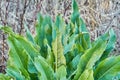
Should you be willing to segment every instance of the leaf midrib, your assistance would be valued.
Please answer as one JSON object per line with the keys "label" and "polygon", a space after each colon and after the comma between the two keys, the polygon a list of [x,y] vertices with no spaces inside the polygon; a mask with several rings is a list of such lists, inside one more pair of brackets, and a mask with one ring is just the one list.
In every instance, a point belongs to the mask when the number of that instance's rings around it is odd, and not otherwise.
{"label": "leaf midrib", "polygon": [[105,73],[102,73],[104,74],[97,79],[100,80],[100,78],[101,78],[109,71],[113,68],[115,67],[113,66],[115,66],[120,63],[120,62],[117,62],[114,64],[109,68],[107,70]]}

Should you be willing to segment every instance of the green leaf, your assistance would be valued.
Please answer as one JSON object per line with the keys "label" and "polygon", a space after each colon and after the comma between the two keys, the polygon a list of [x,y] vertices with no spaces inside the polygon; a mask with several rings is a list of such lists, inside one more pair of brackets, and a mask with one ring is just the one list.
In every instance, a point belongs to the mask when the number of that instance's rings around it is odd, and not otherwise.
{"label": "green leaf", "polygon": [[29,54],[32,59],[34,59],[34,57],[36,57],[39,53],[29,41],[25,38],[21,36],[16,36],[15,38],[17,39],[22,46]]}
{"label": "green leaf", "polygon": [[[28,57],[26,53],[22,47],[20,47],[20,45],[16,39],[14,38],[11,39],[9,36],[9,47],[10,45],[9,57],[8,61],[7,66],[13,66],[13,65],[18,68],[25,77],[26,79],[30,79],[29,74],[27,71],[28,63]],[[18,45],[19,45],[19,46],[18,47]],[[21,52],[21,50],[22,50],[22,51]]]}
{"label": "green leaf", "polygon": [[87,41],[89,40],[85,40],[85,37],[83,33],[81,36],[81,44],[85,51],[86,50],[90,47],[88,47],[89,43],[87,45]]}
{"label": "green leaf", "polygon": [[116,36],[112,28],[109,32],[109,40],[107,44],[106,50],[104,52],[103,56],[101,57],[101,61],[102,60],[108,57],[111,51],[114,49],[116,40]]}
{"label": "green leaf", "polygon": [[0,80],[15,80],[15,79],[11,77],[4,74],[0,74]]}
{"label": "green leaf", "polygon": [[[52,43],[52,49],[53,49],[53,52],[55,57],[55,70],[57,73],[61,73],[61,72],[59,72],[61,69],[63,67],[63,69],[66,68],[66,60],[63,53],[63,46],[62,46],[62,42],[61,41],[62,39],[61,39],[61,34],[59,32],[55,40],[53,41],[53,43]],[[63,76],[60,76],[59,74],[56,76],[59,77],[61,79],[67,76],[66,75]],[[66,73],[66,70],[63,71],[63,73]],[[64,66],[64,67],[63,66]],[[60,70],[59,69],[60,69]]]}
{"label": "green leaf", "polygon": [[77,80],[94,80],[93,74],[93,70],[91,69],[86,69],[81,75],[79,79]]}
{"label": "green leaf", "polygon": [[94,46],[99,40],[100,39],[105,40],[103,41],[107,41],[109,38],[109,33],[108,32],[100,36],[94,41],[92,42],[92,46]]}
{"label": "green leaf", "polygon": [[60,16],[62,15],[58,15],[56,19],[55,26],[56,24],[57,31],[58,31],[62,34],[66,33],[65,32],[65,23],[62,17]]}
{"label": "green leaf", "polygon": [[83,48],[80,44],[77,44],[75,45],[79,53],[82,53],[80,52],[84,53],[85,50]]}
{"label": "green leaf", "polygon": [[20,44],[24,46],[22,46],[27,52],[30,59],[29,62],[28,66],[29,64],[28,68],[31,73],[36,73],[36,69],[34,67],[33,61],[34,57],[38,56],[39,53],[38,52],[30,42],[29,42],[25,39],[19,36],[15,38],[20,42]]}
{"label": "green leaf", "polygon": [[[39,46],[42,46],[42,44],[41,43],[43,41],[43,34],[40,34],[43,33],[43,31],[41,33],[42,23],[43,23],[43,18],[41,14],[38,14],[38,22],[36,23],[36,27],[35,28],[36,28],[36,37],[35,37],[36,42]],[[42,39],[42,40],[41,39]],[[41,42],[40,41],[41,41]]]}
{"label": "green leaf", "polygon": [[52,35],[51,37],[52,33],[52,21],[50,17],[49,16],[45,16],[45,17],[40,14],[38,16],[38,23],[36,25],[36,33],[35,40],[38,45],[39,45],[40,49],[39,53],[40,51],[40,53],[43,57],[47,57],[47,53],[46,44],[44,44],[45,40],[51,47],[52,39]]}
{"label": "green leaf", "polygon": [[79,7],[76,1],[78,0],[72,0],[72,11],[73,11],[71,15],[70,23],[65,23],[64,19],[59,15],[57,16],[55,21],[53,22],[50,16],[44,16],[40,14],[38,16],[38,20],[36,24],[36,32],[35,39],[25,24],[25,29],[27,30],[26,34],[26,38],[17,34],[14,33],[10,27],[4,26],[5,27],[0,26],[0,29],[4,30],[5,33],[9,34],[8,40],[9,48],[9,56],[7,64],[6,75],[1,75],[0,73],[0,80],[7,80],[9,76],[13,77],[17,80],[95,80],[108,80],[113,79],[117,77],[119,77],[120,71],[120,66],[119,68],[120,62],[120,56],[114,57],[113,57],[106,59],[111,51],[112,51],[115,45],[116,37],[114,31],[110,30],[109,34],[108,32],[99,37],[91,44],[90,36],[87,29],[83,19],[80,16],[79,11]]}
{"label": "green leaf", "polygon": [[75,23],[79,18],[79,10],[77,2],[74,0],[72,0],[72,11],[73,11],[71,15],[71,20],[75,25]]}
{"label": "green leaf", "polygon": [[46,58],[47,57],[47,53],[46,44],[44,44],[45,39],[50,46],[51,48],[52,39],[52,35],[51,37],[52,33],[52,24],[53,26],[51,18],[48,16],[43,17],[40,13],[38,17],[38,19],[39,17],[38,22],[36,26],[36,35],[35,39],[37,44],[39,45],[41,49],[40,50],[41,55]]}
{"label": "green leaf", "polygon": [[[7,73],[8,75],[13,77],[17,80],[25,80],[25,77],[25,76],[22,75],[20,70],[16,67],[14,65],[12,66],[7,66]],[[26,80],[30,80],[28,79],[26,79]]]}
{"label": "green leaf", "polygon": [[66,65],[66,61],[63,53],[63,47],[61,41],[61,35],[59,33],[58,35],[54,41],[53,40],[52,47],[55,58],[56,63],[56,67],[58,67],[62,65]]}
{"label": "green leaf", "polygon": [[120,80],[120,72],[116,75],[114,75],[116,76],[111,79],[113,80]]}
{"label": "green leaf", "polygon": [[35,45],[35,42],[33,37],[31,33],[26,24],[24,26],[26,29],[26,38],[30,41]]}
{"label": "green leaf", "polygon": [[94,72],[94,76],[95,80],[112,80],[112,78],[116,76],[120,71],[120,56],[116,56],[118,57],[115,56],[113,57],[111,57],[106,59],[99,63],[99,64],[95,70]]}
{"label": "green leaf", "polygon": [[91,42],[89,33],[84,22],[82,18],[80,18],[79,21],[80,25],[79,30],[83,35],[82,36],[83,41],[82,39],[83,45],[82,43],[83,47],[85,45],[87,46],[83,48],[87,49],[91,47]]}
{"label": "green leaf", "polygon": [[[11,49],[12,48],[16,50],[17,51],[13,53],[12,51],[11,55],[12,53],[14,57],[13,59],[20,59],[18,58],[21,57],[21,51],[24,51],[25,49],[26,53],[25,55],[23,52],[23,57],[26,57],[26,55],[30,58],[28,62],[29,63],[25,63],[28,64],[28,68],[29,72],[34,73],[36,73],[36,70],[33,63],[34,56],[35,58],[38,54],[38,52],[33,46],[33,45],[24,38],[20,36],[16,35],[17,36],[11,36],[8,38],[9,42],[8,43]],[[19,57],[17,58],[17,56],[19,53]],[[14,55],[15,53],[16,55],[15,57]],[[20,58],[23,59],[24,59],[24,58]],[[19,60],[15,60],[17,61]]]}
{"label": "green leaf", "polygon": [[[9,38],[10,37],[12,38],[10,39],[15,38],[19,41],[22,46],[22,48],[23,46],[28,53],[29,53],[32,58],[33,58],[33,57],[38,55],[38,52],[34,47],[27,39],[22,36],[18,35],[14,33],[13,32],[11,28],[9,27],[4,27],[0,28],[2,29],[9,34],[10,34]],[[33,55],[33,53],[34,53],[34,54]]]}
{"label": "green leaf", "polygon": [[48,64],[44,58],[40,56],[38,56],[37,58],[36,56],[34,63],[36,68],[38,72],[38,74],[41,74],[38,76],[40,80],[56,80],[55,77],[53,69],[49,66],[51,65],[48,65]]}
{"label": "green leaf", "polygon": [[67,72],[66,71],[66,67],[63,65],[61,66],[57,69],[57,74],[56,72],[57,76],[57,80],[68,80],[66,78]]}
{"label": "green leaf", "polygon": [[104,41],[100,39],[99,40],[94,47],[93,47],[89,49],[81,56],[80,61],[78,65],[77,71],[75,76],[74,79],[75,80],[77,80],[81,75],[85,69],[90,69],[95,65],[96,61],[98,61],[101,56],[103,53],[106,47],[106,41]]}
{"label": "green leaf", "polygon": [[54,61],[55,61],[53,52],[52,52],[51,48],[47,43],[47,52],[48,54],[46,60],[49,65],[51,65],[51,66],[54,70]]}
{"label": "green leaf", "polygon": [[53,23],[52,30],[52,41],[56,39],[57,33],[56,25],[54,24]]}
{"label": "green leaf", "polygon": [[13,32],[11,27],[5,26],[3,27],[2,25],[0,28],[2,31],[3,29],[5,33],[12,35],[16,34]]}
{"label": "green leaf", "polygon": [[72,41],[71,41],[67,44],[64,46],[64,54],[66,54],[66,53],[71,51],[72,49],[73,51],[73,47],[75,44],[75,38],[74,40],[75,36],[74,36]]}
{"label": "green leaf", "polygon": [[[51,46],[52,40],[52,35],[51,37],[52,33],[52,27],[53,25],[51,17],[47,16],[46,15],[43,22],[43,26],[45,33],[46,34],[44,34],[46,39],[47,39],[49,45]],[[42,34],[43,34],[43,33],[42,32]]]}
{"label": "green leaf", "polygon": [[[77,66],[79,62],[80,58],[80,54],[76,56],[71,60],[72,61],[68,63],[67,66],[67,76],[69,76],[69,77],[73,75],[73,73],[77,68]],[[68,55],[68,57],[69,57],[69,56]]]}

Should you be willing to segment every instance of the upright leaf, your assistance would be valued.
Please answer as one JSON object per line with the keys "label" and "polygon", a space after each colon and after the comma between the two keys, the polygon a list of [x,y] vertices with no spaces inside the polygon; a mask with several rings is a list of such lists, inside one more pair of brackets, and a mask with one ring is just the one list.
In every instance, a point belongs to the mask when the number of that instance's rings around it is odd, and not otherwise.
{"label": "upright leaf", "polygon": [[40,56],[38,56],[37,58],[36,56],[34,63],[39,75],[38,78],[39,76],[39,80],[56,80],[55,77],[53,69],[49,66],[51,65],[48,65],[48,64],[44,58]]}
{"label": "upright leaf", "polygon": [[[77,68],[77,66],[79,62],[80,58],[80,54],[76,56],[72,59],[72,61],[67,64],[67,76],[69,76],[69,77],[73,75],[74,72]],[[68,57],[69,57],[69,56],[68,55]]]}
{"label": "upright leaf", "polygon": [[[24,75],[22,75],[20,70],[16,67],[14,65],[12,66],[7,66],[7,73],[10,77],[11,76],[15,78],[15,80],[25,80],[26,79]],[[29,80],[28,78],[27,80]]]}
{"label": "upright leaf", "polygon": [[[8,61],[7,66],[13,66],[13,65],[19,69],[17,70],[20,70],[22,75],[24,75],[26,79],[30,79],[29,74],[27,70],[28,68],[27,69],[28,65],[28,56],[22,47],[20,47],[20,45],[16,39],[14,38],[11,39],[11,37],[9,37],[9,47],[10,45],[9,57]],[[8,67],[7,68],[8,70]]]}
{"label": "upright leaf", "polygon": [[114,57],[116,56],[112,57],[106,59],[99,63],[99,64],[95,70],[94,72],[94,76],[95,80],[112,80],[113,77],[117,75],[120,71],[120,56]]}
{"label": "upright leaf", "polygon": [[[55,40],[53,41],[52,46],[53,51],[55,58],[55,69],[57,76],[58,79],[65,79],[66,78],[66,74],[67,74],[66,71],[66,62],[63,52],[63,48],[61,40],[61,35],[59,32]],[[65,74],[65,75],[60,75],[57,73],[59,73],[62,74],[60,73]],[[63,72],[61,72],[61,69],[63,69]]]}
{"label": "upright leaf", "polygon": [[15,79],[9,76],[4,74],[0,74],[0,80],[15,80]]}
{"label": "upright leaf", "polygon": [[60,16],[62,15],[58,15],[56,19],[56,20],[55,24],[58,31],[62,34],[66,33],[65,32],[65,23],[62,17]]}
{"label": "upright leaf", "polygon": [[35,46],[35,42],[33,37],[31,33],[26,24],[24,26],[26,29],[26,35],[27,39],[33,43]]}
{"label": "upright leaf", "polygon": [[82,18],[80,18],[79,21],[80,26],[79,27],[79,32],[81,32],[83,34],[82,39],[84,40],[82,40],[84,44],[83,45],[87,44],[86,45],[85,49],[87,49],[91,47],[91,44],[90,35],[84,22]]}
{"label": "upright leaf", "polygon": [[93,74],[93,70],[91,69],[86,69],[81,75],[78,80],[94,80]]}
{"label": "upright leaf", "polygon": [[39,15],[38,18],[39,16],[38,23],[36,25],[36,35],[35,39],[37,44],[39,45],[41,49],[40,50],[41,55],[46,58],[47,56],[47,47],[46,49],[47,45],[43,43],[46,41],[51,47],[52,39],[52,35],[51,37],[52,33],[52,21],[50,17],[48,16],[43,17],[40,13]]}
{"label": "upright leaf", "polygon": [[81,56],[80,61],[78,65],[77,71],[75,76],[74,79],[75,80],[77,80],[81,75],[85,69],[90,69],[94,66],[96,61],[98,61],[101,56],[103,53],[106,47],[106,42],[100,39],[99,39],[98,43],[95,43],[97,44],[93,47],[89,49]]}
{"label": "upright leaf", "polygon": [[113,49],[115,47],[116,37],[115,33],[114,32],[112,28],[109,32],[109,38],[106,49],[104,52],[103,56],[101,57],[101,61],[102,60],[108,57],[110,53]]}
{"label": "upright leaf", "polygon": [[55,65],[54,67],[54,61],[55,61],[53,52],[52,51],[51,47],[47,44],[47,52],[48,54],[46,60],[49,65],[51,65],[51,66],[54,70]]}
{"label": "upright leaf", "polygon": [[72,11],[73,11],[71,16],[71,20],[75,25],[75,23],[79,18],[79,9],[76,1],[74,0],[72,0]]}

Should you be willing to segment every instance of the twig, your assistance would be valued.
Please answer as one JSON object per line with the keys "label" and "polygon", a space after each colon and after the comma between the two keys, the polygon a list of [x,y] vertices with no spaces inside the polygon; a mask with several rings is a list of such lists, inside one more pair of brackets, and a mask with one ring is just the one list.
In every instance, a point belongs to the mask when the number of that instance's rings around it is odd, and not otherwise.
{"label": "twig", "polygon": [[69,8],[71,5],[71,3],[67,4],[69,5],[64,9],[64,17],[65,15],[67,10],[69,10]]}
{"label": "twig", "polygon": [[[6,26],[7,24],[7,19],[8,13],[9,0],[6,0],[7,3],[8,1],[7,7],[6,5],[6,9],[5,18],[3,22],[4,22],[3,25]],[[4,42],[5,44],[5,34],[3,32],[3,42],[2,47],[3,45],[3,49],[2,52],[3,50],[2,55],[3,59],[4,59],[5,50],[4,52],[5,47]],[[5,61],[3,61],[3,62],[4,62]]]}
{"label": "twig", "polygon": [[115,15],[111,20],[109,24],[106,28],[104,32],[104,33],[109,31],[111,27],[111,25],[113,21],[116,17]]}
{"label": "twig", "polygon": [[34,24],[34,27],[36,22],[36,17],[37,13],[41,10],[42,0],[38,1],[40,2],[37,1],[36,6],[35,4],[36,9],[33,14],[34,14],[33,16],[34,22],[33,20]]}
{"label": "twig", "polygon": [[[3,65],[1,65],[2,69],[2,72],[5,73],[5,65],[4,64],[6,60],[5,55],[5,35],[6,34],[2,33],[2,39],[3,37],[2,42],[2,61],[1,61]],[[5,11],[5,18],[4,21],[1,17],[1,21],[2,21],[4,26],[8,25],[7,24],[7,19],[8,13],[9,1],[9,0],[6,0],[6,4],[8,1],[8,3],[5,9],[6,13]],[[1,14],[1,16],[2,16],[2,15]]]}
{"label": "twig", "polygon": [[23,11],[23,12],[20,16],[21,19],[20,24],[20,30],[19,34],[21,35],[22,33],[23,28],[24,29],[23,23],[24,19],[24,15],[26,11],[27,5],[28,7],[27,0],[25,0]]}

